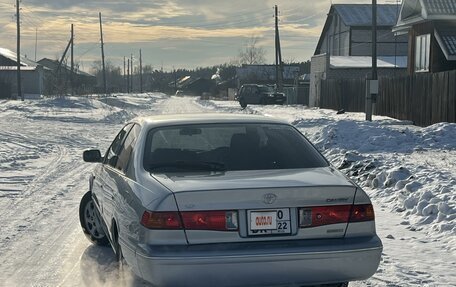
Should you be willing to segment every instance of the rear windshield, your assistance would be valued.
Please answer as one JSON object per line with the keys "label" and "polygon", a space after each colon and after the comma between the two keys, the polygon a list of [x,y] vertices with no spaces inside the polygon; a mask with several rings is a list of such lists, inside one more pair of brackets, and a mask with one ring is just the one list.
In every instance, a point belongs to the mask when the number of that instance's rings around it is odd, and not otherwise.
{"label": "rear windshield", "polygon": [[152,129],[148,134],[144,156],[144,166],[147,171],[154,172],[182,172],[200,170],[228,171],[245,170],[297,169],[323,167],[328,166],[327,162],[322,156],[307,140],[304,136],[291,126],[283,124],[208,124],[204,125],[192,125],[165,127]]}

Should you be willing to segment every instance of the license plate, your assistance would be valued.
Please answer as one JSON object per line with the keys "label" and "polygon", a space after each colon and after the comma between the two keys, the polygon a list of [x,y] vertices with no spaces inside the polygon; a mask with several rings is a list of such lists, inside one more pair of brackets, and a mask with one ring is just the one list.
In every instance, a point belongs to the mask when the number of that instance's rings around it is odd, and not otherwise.
{"label": "license plate", "polygon": [[258,210],[248,211],[249,222],[249,226],[248,235],[253,236],[263,235],[280,234],[291,234],[290,217],[290,209],[278,209],[276,210]]}

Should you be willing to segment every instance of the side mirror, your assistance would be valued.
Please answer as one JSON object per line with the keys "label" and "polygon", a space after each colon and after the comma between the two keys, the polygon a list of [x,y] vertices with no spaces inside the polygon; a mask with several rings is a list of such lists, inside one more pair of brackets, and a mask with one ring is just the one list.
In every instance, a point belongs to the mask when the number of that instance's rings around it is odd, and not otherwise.
{"label": "side mirror", "polygon": [[95,150],[87,150],[83,152],[83,159],[85,162],[89,162],[93,163],[102,162],[103,158],[102,158],[100,150],[99,150],[93,149]]}

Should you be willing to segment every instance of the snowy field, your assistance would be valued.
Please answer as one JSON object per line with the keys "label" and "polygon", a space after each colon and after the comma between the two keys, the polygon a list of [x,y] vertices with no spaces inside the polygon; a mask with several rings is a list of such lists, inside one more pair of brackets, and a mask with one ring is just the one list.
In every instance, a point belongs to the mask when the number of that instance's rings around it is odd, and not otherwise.
{"label": "snowy field", "polygon": [[332,163],[360,184],[370,195],[374,202],[378,232],[384,244],[382,261],[377,273],[366,282],[352,282],[349,286],[456,286],[456,124],[441,123],[425,128],[414,127],[408,123],[384,117],[375,117],[373,122],[364,122],[364,114],[348,113],[339,116],[332,110],[310,109],[300,106],[250,106],[242,111],[236,102],[202,101],[184,97],[170,97],[160,94],[129,95],[104,98],[76,98],[17,101],[0,101],[0,247],[0,286],[148,286],[127,272],[118,272],[111,249],[93,246],[86,240],[79,226],[78,213],[79,200],[88,188],[87,175],[93,166],[82,161],[83,149],[97,147],[105,150],[124,122],[137,115],[170,114],[205,112],[254,113],[284,119],[299,128]]}

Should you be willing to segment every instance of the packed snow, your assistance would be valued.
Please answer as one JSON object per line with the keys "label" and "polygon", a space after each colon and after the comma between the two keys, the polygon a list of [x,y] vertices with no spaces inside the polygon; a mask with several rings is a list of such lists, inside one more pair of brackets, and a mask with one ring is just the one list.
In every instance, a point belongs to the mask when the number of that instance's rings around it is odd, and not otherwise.
{"label": "packed snow", "polygon": [[78,210],[79,200],[87,189],[87,177],[92,165],[82,162],[81,155],[84,149],[97,147],[105,150],[123,123],[136,116],[169,113],[222,112],[231,113],[254,113],[286,120],[301,130],[332,163],[366,190],[373,200],[376,213],[377,230],[384,244],[384,251],[378,272],[366,282],[352,282],[350,286],[455,286],[456,278],[456,124],[442,123],[424,128],[414,126],[409,123],[385,117],[374,117],[374,122],[365,122],[363,113],[348,113],[337,115],[335,111],[297,106],[249,106],[243,111],[236,102],[222,101],[205,101],[189,97],[169,97],[162,94],[118,95],[107,97],[55,98],[21,101],[0,101],[0,217],[0,286],[147,286],[144,282],[125,272],[118,272],[111,249],[93,246],[86,240],[79,227]]}

